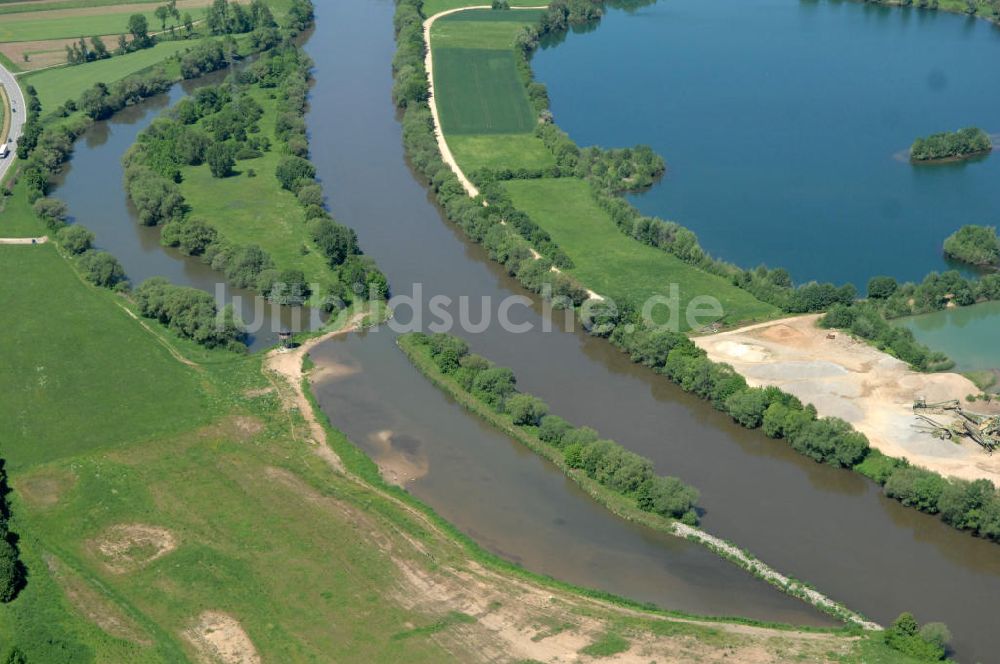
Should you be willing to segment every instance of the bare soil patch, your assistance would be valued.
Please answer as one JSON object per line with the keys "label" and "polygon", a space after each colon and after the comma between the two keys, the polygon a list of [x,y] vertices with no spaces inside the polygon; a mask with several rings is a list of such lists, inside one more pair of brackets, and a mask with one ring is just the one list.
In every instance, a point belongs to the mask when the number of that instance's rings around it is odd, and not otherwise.
{"label": "bare soil patch", "polygon": [[56,505],[65,493],[75,485],[77,478],[73,473],[63,470],[45,469],[24,477],[18,477],[14,482],[14,487],[18,494],[31,506],[42,508],[47,508]]}
{"label": "bare soil patch", "polygon": [[90,547],[108,570],[116,574],[122,574],[137,570],[168,554],[178,546],[177,537],[169,530],[162,527],[145,524],[118,524],[109,528],[101,535],[90,543]]}
{"label": "bare soil patch", "polygon": [[256,648],[238,620],[228,614],[217,611],[206,611],[199,615],[195,624],[182,634],[189,641],[196,651],[198,660],[207,664],[260,664],[261,660]]}
{"label": "bare soil patch", "polygon": [[[58,39],[0,43],[0,52],[24,71],[32,71],[66,63],[66,47],[78,42],[78,38],[69,38],[65,39]],[[117,43],[117,35],[101,35],[102,40],[112,49]],[[28,54],[28,61],[24,59],[24,54]]]}
{"label": "bare soil patch", "polygon": [[[816,326],[819,315],[809,315],[761,324],[713,335],[696,337],[694,342],[706,351],[712,360],[729,364],[755,386],[774,385],[814,405],[821,416],[835,416],[846,420],[867,436],[873,447],[888,455],[907,458],[913,463],[946,475],[969,479],[985,478],[1000,484],[1000,455],[989,456],[973,441],[966,439],[958,443],[940,440],[914,428],[913,401],[923,396],[929,403],[958,399],[964,402],[966,395],[979,393],[979,389],[968,379],[956,373],[921,373],[913,371],[904,363],[840,331],[833,332]],[[973,404],[970,410],[985,410],[978,404]]]}
{"label": "bare soil patch", "polygon": [[108,597],[66,566],[54,556],[45,555],[46,563],[53,577],[64,592],[67,599],[74,608],[108,635],[143,645],[152,645],[152,640],[147,632]]}

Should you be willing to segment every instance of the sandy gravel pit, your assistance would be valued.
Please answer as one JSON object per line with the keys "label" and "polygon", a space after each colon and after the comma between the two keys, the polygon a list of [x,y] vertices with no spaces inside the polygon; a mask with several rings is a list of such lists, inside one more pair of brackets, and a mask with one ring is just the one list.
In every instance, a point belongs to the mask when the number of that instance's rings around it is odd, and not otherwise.
{"label": "sandy gravel pit", "polygon": [[[973,441],[965,439],[959,444],[941,440],[913,428],[912,402],[920,396],[931,402],[959,399],[980,392],[970,380],[956,373],[925,374],[913,371],[904,363],[839,331],[829,338],[830,331],[817,327],[818,315],[808,315],[769,322],[722,333],[694,338],[695,343],[707,352],[711,360],[731,365],[753,386],[776,386],[815,406],[820,415],[844,418],[868,437],[873,447],[888,455],[907,458],[913,463],[947,475],[968,479],[987,478],[1000,485],[1000,455],[989,456]],[[982,411],[986,408],[977,402],[969,410]],[[943,414],[937,419],[947,422],[952,418]]]}

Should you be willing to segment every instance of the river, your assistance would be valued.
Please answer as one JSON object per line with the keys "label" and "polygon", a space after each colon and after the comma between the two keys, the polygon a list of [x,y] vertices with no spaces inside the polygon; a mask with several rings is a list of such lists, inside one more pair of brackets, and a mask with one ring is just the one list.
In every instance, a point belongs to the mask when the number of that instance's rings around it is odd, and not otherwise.
{"label": "river", "polygon": [[[467,336],[473,350],[515,370],[522,388],[545,399],[554,410],[576,423],[588,424],[655,462],[659,473],[676,475],[702,490],[703,524],[711,532],[739,543],[786,574],[808,581],[849,606],[887,624],[902,610],[912,610],[921,621],[942,620],[953,629],[958,654],[966,661],[988,661],[1000,647],[993,609],[1000,592],[1000,549],[882,497],[877,487],[858,475],[812,463],[782,444],[738,427],[726,417],[652,373],[634,365],[605,342],[575,332],[540,332],[543,316],[537,304],[517,309],[516,319],[536,325],[533,332],[511,335],[494,326]],[[730,565],[680,541],[671,541],[611,518],[548,465],[476,421],[423,380],[394,346],[392,333],[385,329],[319,346],[313,354],[321,368],[334,363],[362,369],[318,385],[320,403],[333,421],[374,454],[386,451],[369,434],[390,431],[390,448],[427,465],[428,473],[409,488],[486,547],[533,570],[673,608],[710,613],[739,613],[806,624],[825,623],[824,616],[735,571]],[[306,46],[317,65],[309,121],[314,159],[336,217],[357,230],[362,247],[380,263],[398,295],[421,283],[424,293],[498,300],[523,291],[475,246],[467,243],[443,218],[403,159],[400,125],[390,101],[393,3],[389,0],[344,0],[317,6],[317,30]],[[72,169],[59,193],[79,219],[82,201],[121,196],[118,176],[97,179],[88,190],[73,185],[87,170]],[[199,285],[186,275],[200,264],[149,244],[150,256],[118,254],[134,278],[140,262],[166,255],[184,264],[172,274],[177,282]],[[126,213],[107,207],[109,232],[98,240],[108,247],[115,235],[138,232]],[[111,123],[112,136],[103,145],[80,143],[74,162],[86,160],[131,129]],[[113,168],[130,141],[122,139],[105,163]]]}

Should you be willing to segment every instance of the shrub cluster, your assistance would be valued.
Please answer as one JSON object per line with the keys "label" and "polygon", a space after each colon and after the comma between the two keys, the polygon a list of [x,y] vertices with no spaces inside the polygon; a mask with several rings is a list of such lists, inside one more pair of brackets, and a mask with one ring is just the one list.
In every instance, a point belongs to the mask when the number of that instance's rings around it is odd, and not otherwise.
{"label": "shrub cluster", "polygon": [[927,623],[921,628],[912,614],[907,612],[900,615],[884,633],[883,638],[888,646],[918,661],[934,662],[945,659],[951,637],[950,630],[942,623]]}
{"label": "shrub cluster", "polygon": [[191,79],[216,70],[220,69],[227,64],[226,54],[235,50],[235,42],[229,38],[224,44],[223,40],[208,40],[194,47],[181,56],[180,63],[181,76],[185,79]]}
{"label": "shrub cluster", "polygon": [[917,138],[911,147],[910,156],[912,160],[917,161],[936,160],[963,157],[990,151],[992,147],[991,138],[981,128],[969,127],[953,132],[943,132],[924,137]]}
{"label": "shrub cluster", "polygon": [[244,350],[243,340],[245,336],[232,305],[227,305],[220,313],[213,297],[209,293],[193,288],[172,285],[166,278],[155,277],[146,280],[135,290],[134,297],[141,313],[145,317],[157,320],[179,335],[209,348],[223,347],[239,351]]}
{"label": "shrub cluster", "polygon": [[873,451],[858,470],[884,487],[885,494],[906,505],[930,514],[936,514],[946,523],[960,530],[966,530],[991,541],[1000,541],[1000,494],[992,483],[985,479],[971,481],[954,478],[945,478],[938,474],[922,468],[910,466],[905,460],[895,459]]}
{"label": "shrub cluster", "polygon": [[74,141],[90,126],[90,119],[78,117],[68,121],[49,125],[36,136],[29,155],[24,162],[19,177],[25,181],[28,201],[33,203],[47,194],[50,188],[50,181],[72,154]]}
{"label": "shrub cluster", "polygon": [[985,266],[992,266],[1000,262],[1000,239],[997,235],[996,228],[976,225],[965,225],[945,240],[943,247],[946,255],[957,260],[974,265]]}
{"label": "shrub cluster", "polygon": [[67,63],[71,65],[80,64],[108,58],[111,56],[103,40],[100,36],[92,36],[90,42],[90,47],[84,37],[80,37],[78,42],[65,46]]}
{"label": "shrub cluster", "polygon": [[944,353],[930,350],[916,340],[910,329],[888,323],[876,305],[869,301],[868,302],[834,305],[820,321],[821,327],[846,329],[853,335],[869,342],[876,347],[905,362],[918,371],[942,371],[950,368],[955,364]]}
{"label": "shrub cluster", "polygon": [[102,120],[130,105],[152,96],[163,93],[171,87],[172,82],[163,69],[158,68],[149,72],[132,75],[108,85],[102,82],[98,82],[84,92],[76,103],[77,108],[93,120]]}
{"label": "shrub cluster", "polygon": [[35,147],[42,132],[42,128],[40,119],[41,105],[35,87],[29,84],[24,88],[26,108],[26,119],[22,129],[22,134],[17,142],[17,157],[23,160],[27,158]]}
{"label": "shrub cluster", "polygon": [[416,333],[414,340],[427,348],[430,356],[441,372],[452,377],[467,392],[496,411],[508,415],[513,424],[558,451],[569,468],[579,470],[603,486],[633,501],[639,509],[694,525],[698,522],[695,507],[698,491],[675,478],[655,475],[651,461],[626,449],[614,441],[600,438],[596,431],[588,427],[573,427],[562,418],[549,414],[549,407],[539,398],[517,391],[515,376],[510,369],[496,366],[483,357],[470,353],[467,344],[458,337],[445,334],[425,335]]}
{"label": "shrub cluster", "polygon": [[17,536],[9,530],[10,508],[8,498],[11,491],[9,485],[4,461],[0,458],[0,602],[6,603],[12,601],[26,584],[27,576],[26,568],[20,559],[17,544]]}

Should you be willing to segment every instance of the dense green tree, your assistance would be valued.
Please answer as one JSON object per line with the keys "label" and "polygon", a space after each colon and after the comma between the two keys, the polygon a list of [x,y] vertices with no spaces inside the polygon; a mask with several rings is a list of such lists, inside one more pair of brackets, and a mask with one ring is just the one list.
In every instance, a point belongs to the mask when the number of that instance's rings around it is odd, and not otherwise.
{"label": "dense green tree", "polygon": [[502,367],[491,367],[480,372],[473,381],[473,393],[497,411],[501,408],[505,399],[514,393],[516,381],[513,373],[510,369]]}
{"label": "dense green tree", "polygon": [[218,235],[215,229],[203,221],[196,219],[184,219],[170,222],[164,226],[161,236],[161,242],[167,246],[177,247],[180,251],[188,255],[196,256],[204,254],[209,247],[217,241]]}
{"label": "dense green tree", "polygon": [[438,367],[443,373],[450,374],[458,370],[462,359],[469,354],[468,344],[461,338],[451,335],[440,333],[429,336],[428,344],[432,357]]}
{"label": "dense green tree", "polygon": [[89,250],[80,255],[79,264],[84,275],[92,284],[108,288],[112,288],[125,280],[125,273],[124,269],[116,258],[108,252],[102,251]]}
{"label": "dense green tree", "polygon": [[218,178],[223,178],[232,175],[236,162],[235,157],[235,149],[233,145],[229,143],[222,143],[216,142],[209,146],[205,152],[205,160],[208,164],[213,177]]}
{"label": "dense green tree", "polygon": [[892,296],[898,290],[898,283],[893,277],[887,276],[875,276],[868,281],[867,292],[869,298],[884,300]]}
{"label": "dense green tree", "polygon": [[72,225],[66,227],[59,231],[59,241],[60,245],[73,255],[79,255],[91,249],[95,235],[82,226]]}
{"label": "dense green tree", "polygon": [[145,15],[139,13],[130,15],[128,20],[127,29],[132,36],[132,48],[144,48],[150,44],[151,40],[148,34],[148,24]]}
{"label": "dense green tree", "polygon": [[294,156],[286,156],[281,159],[276,169],[276,175],[283,188],[297,193],[298,189],[306,184],[310,184],[315,177],[315,167],[308,161],[300,157]]}
{"label": "dense green tree", "polygon": [[894,471],[885,484],[885,492],[887,496],[895,498],[905,505],[914,507],[924,512],[935,513],[939,511],[939,501],[945,488],[946,482],[940,475],[919,467],[905,467]]}
{"label": "dense green tree", "polygon": [[539,438],[543,441],[549,443],[558,447],[562,445],[563,437],[572,427],[567,421],[560,417],[555,415],[546,415],[541,422],[538,434]]}
{"label": "dense green tree", "polygon": [[516,394],[507,399],[505,406],[505,410],[512,418],[515,425],[538,426],[542,420],[548,413],[548,406],[540,399],[531,395],[525,394]]}

